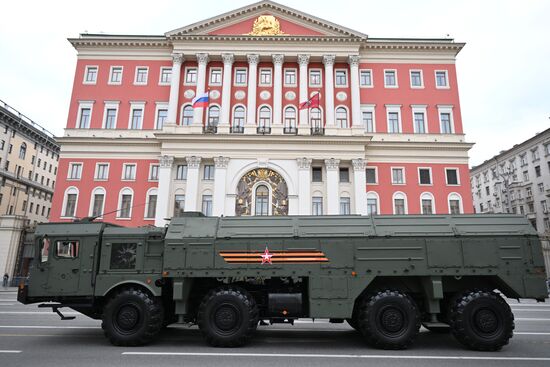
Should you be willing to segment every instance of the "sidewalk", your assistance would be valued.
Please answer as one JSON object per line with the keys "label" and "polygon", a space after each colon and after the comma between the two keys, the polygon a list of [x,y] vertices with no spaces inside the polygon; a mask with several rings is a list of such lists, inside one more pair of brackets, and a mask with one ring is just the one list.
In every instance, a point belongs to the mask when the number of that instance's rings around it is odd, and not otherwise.
{"label": "sidewalk", "polygon": [[16,287],[9,287],[5,288],[0,286],[0,293],[4,292],[8,293],[6,292],[17,292],[18,288]]}

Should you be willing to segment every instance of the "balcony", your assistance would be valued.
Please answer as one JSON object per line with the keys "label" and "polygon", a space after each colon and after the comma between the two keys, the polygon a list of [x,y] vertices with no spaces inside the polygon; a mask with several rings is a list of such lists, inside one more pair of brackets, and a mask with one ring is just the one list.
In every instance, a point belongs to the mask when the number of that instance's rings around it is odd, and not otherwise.
{"label": "balcony", "polygon": [[244,126],[231,126],[230,129],[230,133],[239,134],[243,134],[244,132]]}
{"label": "balcony", "polygon": [[296,127],[285,127],[284,126],[283,131],[284,134],[297,135],[298,130],[297,129]]}
{"label": "balcony", "polygon": [[258,126],[257,129],[257,133],[262,135],[271,134],[271,127],[267,126]]}
{"label": "balcony", "polygon": [[531,196],[526,196],[525,200],[527,201],[525,202],[533,202],[534,200],[533,196],[529,195]]}
{"label": "balcony", "polygon": [[207,125],[203,127],[203,133],[208,134],[213,134],[217,133],[217,126],[215,125]]}
{"label": "balcony", "polygon": [[325,135],[325,129],[324,127],[314,126],[315,127],[311,127],[311,135],[315,135],[320,136]]}

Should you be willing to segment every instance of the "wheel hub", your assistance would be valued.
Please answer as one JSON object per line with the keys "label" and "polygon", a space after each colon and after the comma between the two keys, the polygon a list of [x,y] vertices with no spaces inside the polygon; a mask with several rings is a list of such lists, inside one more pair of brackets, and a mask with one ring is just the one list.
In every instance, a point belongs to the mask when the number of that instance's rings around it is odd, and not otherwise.
{"label": "wheel hub", "polygon": [[137,324],[139,320],[139,312],[135,306],[129,305],[125,305],[120,308],[116,320],[119,328],[125,331],[129,331],[133,329]]}
{"label": "wheel hub", "polygon": [[395,333],[401,330],[404,326],[404,316],[402,312],[398,309],[393,307],[391,307],[384,310],[381,314],[381,324],[383,328],[387,331],[391,333]]}
{"label": "wheel hub", "polygon": [[214,314],[214,320],[215,324],[220,330],[225,331],[229,331],[239,326],[240,319],[239,314],[237,309],[232,305],[225,304],[218,307]]}
{"label": "wheel hub", "polygon": [[475,313],[474,319],[476,327],[483,333],[494,333],[498,328],[499,323],[497,315],[493,311],[489,309],[482,309]]}

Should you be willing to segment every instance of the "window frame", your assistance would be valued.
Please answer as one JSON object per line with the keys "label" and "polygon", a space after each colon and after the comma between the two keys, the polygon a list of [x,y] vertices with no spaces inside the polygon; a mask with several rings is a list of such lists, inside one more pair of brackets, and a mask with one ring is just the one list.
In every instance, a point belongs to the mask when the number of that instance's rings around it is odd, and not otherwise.
{"label": "window frame", "polygon": [[168,102],[156,102],[155,115],[154,125],[154,129],[159,130],[161,130],[162,128],[159,129],[158,125],[159,117],[159,112],[162,110],[166,110],[166,117],[163,123],[163,127],[166,122],[168,118],[168,114],[169,106]]}
{"label": "window frame", "polygon": [[[393,215],[407,215],[409,214],[408,209],[408,200],[407,196],[404,192],[400,191],[397,191],[392,194],[392,203]],[[404,203],[404,213],[402,214],[397,214],[396,211],[395,199],[403,199]],[[396,197],[398,196],[403,196],[401,197]]]}
{"label": "window frame", "polygon": [[[308,71],[308,87],[313,88],[319,88],[323,86],[323,69],[319,68],[310,68]],[[319,72],[319,84],[314,84],[312,83],[311,74],[313,72]]]}
{"label": "window frame", "polygon": [[101,186],[97,186],[96,188],[95,186],[91,192],[90,199],[89,211],[88,214],[90,217],[94,216],[94,212],[93,214],[95,203],[95,195],[102,193],[103,195],[103,200],[101,208],[101,213],[102,215],[98,216],[97,219],[102,219],[104,213],[105,215],[106,192],[105,188]]}
{"label": "window frame", "polygon": [[[360,108],[361,114],[361,122],[363,125],[364,131],[367,133],[376,133],[376,112],[375,114],[376,109],[376,105],[374,104],[362,104]],[[371,132],[367,131],[366,126],[364,122],[363,116],[363,112],[370,112],[372,116],[372,123],[373,131]]]}
{"label": "window frame", "polygon": [[[133,208],[134,201],[135,197],[135,194],[133,190],[129,187],[124,187],[119,191],[117,208],[116,217],[117,220],[132,220]],[[129,208],[129,212],[127,217],[124,217],[120,216],[122,213],[122,203],[123,197],[125,194],[126,196],[125,191],[129,191],[131,196],[131,198]]]}
{"label": "window frame", "polygon": [[[334,119],[336,127],[340,129],[347,129],[351,128],[351,124],[349,111],[346,105],[337,105],[334,110]],[[346,116],[345,123],[346,121],[346,126],[341,126],[339,122],[342,119],[338,119],[338,110],[339,110],[342,109],[345,111]]]}
{"label": "window frame", "polygon": [[[120,101],[104,101],[104,107],[102,125],[102,129],[112,130],[117,128],[118,116],[119,111]],[[107,128],[106,126],[108,114],[107,115],[108,110],[112,110],[112,109],[116,110],[114,120],[114,127],[112,128]]]}
{"label": "window frame", "polygon": [[[359,84],[360,88],[373,88],[374,86],[374,75],[372,69],[359,69]],[[362,84],[361,81],[361,76],[362,72],[366,72],[370,73],[370,84]]]}
{"label": "window frame", "polygon": [[[437,105],[438,109],[439,129],[439,133],[442,134],[455,134],[455,125],[453,113],[453,106],[451,105]],[[442,120],[441,118],[442,114],[445,114],[448,113],[450,117],[451,132],[449,133],[443,133],[442,124]]]}
{"label": "window frame", "polygon": [[[136,181],[137,175],[137,163],[123,163],[122,167],[121,180],[122,181],[130,182],[132,181]],[[134,172],[133,178],[125,178],[126,168],[128,166],[134,166],[134,169],[133,174]]]}
{"label": "window frame", "polygon": [[[445,174],[445,181],[447,186],[459,186],[461,185],[460,176],[460,172],[459,167],[446,167],[444,168]],[[447,172],[452,170],[456,171],[457,183],[455,184],[450,184],[448,180],[448,177]]]}
{"label": "window frame", "polygon": [[[211,67],[209,68],[208,77],[208,85],[211,86],[222,86],[223,80],[223,68],[221,67]],[[219,72],[220,77],[220,81],[218,82],[213,82],[212,79],[213,72]]]}
{"label": "window frame", "polygon": [[[122,85],[123,79],[124,67],[120,65],[111,65],[110,67],[109,76],[108,85]],[[113,72],[115,68],[119,69],[121,70],[120,75],[120,81],[113,81],[112,76],[113,78]]]}
{"label": "window frame", "polygon": [[[334,88],[348,88],[349,86],[349,74],[348,69],[344,68],[335,68],[334,71]],[[345,84],[338,84],[337,81],[338,80],[337,77],[338,72],[344,72],[345,76]]]}
{"label": "window frame", "polygon": [[[67,176],[67,181],[80,181],[82,177],[83,168],[84,164],[83,162],[69,162]],[[72,178],[71,175],[73,168],[74,165],[79,165],[80,167],[79,177],[75,178]]]}
{"label": "window frame", "polygon": [[[462,197],[459,193],[455,192],[452,192],[447,195],[448,213],[451,215],[458,215],[456,214],[452,214],[451,211],[451,199],[456,201],[455,197],[458,198],[459,204],[459,213],[457,214],[464,214],[463,203]],[[495,205],[495,206],[499,207],[496,205]]]}
{"label": "window frame", "polygon": [[[399,88],[398,75],[397,69],[384,69],[383,73],[384,79],[384,88],[394,89]],[[387,84],[386,73],[389,72],[394,72],[395,81],[395,85],[389,85]]]}
{"label": "window frame", "polygon": [[[258,86],[269,87],[271,87],[273,84],[273,69],[269,67],[260,67],[258,71]],[[269,83],[266,83],[262,82],[262,71],[269,71]]]}
{"label": "window frame", "polygon": [[[96,162],[94,172],[94,181],[108,181],[109,177],[110,166],[110,162]],[[98,169],[100,165],[105,165],[107,166],[106,173],[106,177],[104,178],[99,178],[98,175]]]}
{"label": "window frame", "polygon": [[[407,182],[406,177],[406,168],[403,166],[391,166],[390,168],[391,184],[394,185],[406,185]],[[402,176],[403,182],[399,183],[396,183],[394,179],[394,169],[398,169],[402,170]]]}
{"label": "window frame", "polygon": [[[93,110],[93,106],[95,103],[95,101],[79,101],[79,105],[78,110],[77,117],[75,125],[75,129],[90,129],[92,124]],[[87,127],[82,127],[80,126],[82,115],[82,110],[85,109],[89,109],[90,111],[89,119]]]}
{"label": "window frame", "polygon": [[[191,103],[184,103],[183,105],[182,103],[180,114],[180,122],[179,126],[190,126],[193,124],[194,116],[194,110]],[[185,113],[185,109],[186,107],[190,107],[192,112],[191,117],[190,115],[191,120],[190,124],[184,124],[184,119],[186,118]]]}
{"label": "window frame", "polygon": [[[387,124],[386,126],[388,135],[389,134],[401,134],[403,133],[402,122],[401,109],[401,105],[386,105],[386,117]],[[399,131],[397,132],[390,132],[390,113],[397,113],[398,117],[398,121]]]}
{"label": "window frame", "polygon": [[[450,89],[450,85],[449,76],[448,70],[434,70],[434,77],[435,85],[436,89]],[[445,75],[446,85],[444,86],[438,86],[437,79],[437,74],[443,72]]]}
{"label": "window frame", "polygon": [[[134,85],[139,86],[145,86],[148,84],[149,76],[149,66],[136,66],[135,69]],[[144,82],[138,81],[139,70],[143,70],[144,68],[146,72],[145,75],[145,80]]]}
{"label": "window frame", "polygon": [[[186,66],[184,69],[183,81],[183,85],[190,86],[195,86],[197,85],[198,73],[198,67],[196,66]],[[188,79],[189,70],[195,70],[195,76],[194,81],[190,81],[186,80]]]}
{"label": "window frame", "polygon": [[[213,181],[215,178],[215,165],[213,164],[204,164],[203,169],[202,181]],[[207,173],[207,167],[209,167],[208,172],[208,176]]]}
{"label": "window frame", "polygon": [[[419,197],[420,203],[420,213],[423,215],[433,215],[437,214],[436,210],[436,206],[435,197],[432,192],[422,192]],[[425,200],[425,196],[429,196],[431,201],[431,210],[432,212],[428,214],[424,213],[424,210],[422,201]]]}
{"label": "window frame", "polygon": [[[99,74],[99,66],[97,65],[86,65],[85,68],[84,73],[83,80],[82,84],[89,85],[96,85],[97,83],[98,78]],[[93,81],[89,81],[87,80],[88,74],[90,69],[95,69],[95,77]]]}
{"label": "window frame", "polygon": [[[158,204],[158,188],[154,187],[151,188],[147,190],[145,198],[146,198],[145,204],[144,217],[145,220],[154,220],[156,215],[156,208]],[[153,195],[157,197],[157,201],[155,203],[155,212],[152,217],[148,215],[150,210],[150,196],[154,196]]]}
{"label": "window frame", "polygon": [[[286,87],[297,87],[298,85],[298,70],[297,68],[289,67],[285,67],[287,68],[283,68],[283,86]],[[294,73],[294,83],[287,83],[287,78],[286,78],[288,70],[289,71],[293,71]]]}
{"label": "window frame", "polygon": [[[130,130],[143,130],[144,121],[145,113],[145,108],[146,102],[135,102],[131,101],[130,103],[129,116],[127,129]],[[139,128],[132,128],[133,112],[139,109],[143,110],[142,111],[141,119]]]}
{"label": "window frame", "polygon": [[[433,186],[433,176],[432,167],[417,167],[418,181],[418,185],[423,186]],[[430,182],[429,184],[421,183],[421,177],[420,172],[421,168],[422,170],[426,169],[429,171],[430,177]]]}
{"label": "window frame", "polygon": [[[158,85],[161,86],[169,86],[171,85],[172,71],[172,67],[166,66],[161,66],[159,70],[159,80]],[[163,75],[163,71],[165,71],[168,70],[169,72],[169,79],[167,82],[162,80]]]}
{"label": "window frame", "polygon": [[[234,67],[233,76],[233,86],[238,87],[244,87],[248,86],[248,68],[246,67]],[[237,77],[238,70],[239,71],[244,71],[244,75],[245,79],[244,83],[242,83],[238,82]]]}
{"label": "window frame", "polygon": [[[149,166],[148,177],[148,181],[151,182],[158,182],[159,180],[159,173],[160,165],[157,163],[150,163]],[[157,175],[156,173],[156,178],[152,177],[153,169],[153,167],[156,167]]]}
{"label": "window frame", "polygon": [[[62,207],[62,211],[60,215],[60,218],[65,219],[70,219],[75,217],[77,212],[78,206],[79,196],[79,192],[78,188],[74,186],[70,186],[64,191]],[[67,212],[66,212],[68,200],[68,195],[72,195],[71,194],[77,195],[76,196],[73,215],[71,216],[67,216]],[[29,206],[29,212],[32,212],[33,208],[32,207],[32,201]]]}
{"label": "window frame", "polygon": [[[366,184],[369,185],[377,185],[379,184],[378,167],[376,166],[367,166],[365,169],[366,179]],[[367,177],[369,176],[366,174],[366,170],[368,170],[369,169],[373,169],[375,173],[375,182],[373,183],[369,183]]]}
{"label": "window frame", "polygon": [[[423,70],[421,69],[410,69],[409,72],[410,84],[410,88],[413,89],[424,89],[424,83]],[[418,86],[414,86],[413,83],[413,78],[412,76],[413,72],[417,72],[420,73],[420,85]]]}
{"label": "window frame", "polygon": [[[411,115],[413,126],[413,133],[416,134],[429,134],[428,126],[429,126],[428,120],[427,105],[411,105]],[[423,126],[424,124],[424,132],[418,132],[417,129],[415,117],[416,116],[414,115],[418,113],[422,113],[424,117]]]}

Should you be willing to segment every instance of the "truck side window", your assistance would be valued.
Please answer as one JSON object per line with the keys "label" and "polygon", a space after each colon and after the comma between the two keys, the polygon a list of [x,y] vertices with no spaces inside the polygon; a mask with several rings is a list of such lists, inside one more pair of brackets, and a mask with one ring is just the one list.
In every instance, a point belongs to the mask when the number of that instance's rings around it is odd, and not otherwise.
{"label": "truck side window", "polygon": [[68,258],[70,259],[78,257],[79,243],[78,241],[57,241],[56,246],[56,256],[60,258]]}
{"label": "truck side window", "polygon": [[136,265],[136,261],[137,243],[113,243],[111,247],[111,251],[110,268],[123,270],[128,269],[134,269]]}
{"label": "truck side window", "polygon": [[43,263],[48,261],[48,255],[50,246],[50,242],[49,238],[45,237],[44,237],[41,242],[40,247],[40,262]]}

